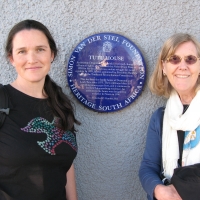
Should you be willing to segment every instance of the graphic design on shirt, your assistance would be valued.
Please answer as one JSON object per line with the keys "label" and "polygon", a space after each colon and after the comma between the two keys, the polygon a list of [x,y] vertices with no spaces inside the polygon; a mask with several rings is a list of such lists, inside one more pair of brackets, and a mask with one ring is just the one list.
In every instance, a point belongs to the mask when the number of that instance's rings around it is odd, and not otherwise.
{"label": "graphic design on shirt", "polygon": [[184,144],[183,148],[184,150],[189,149],[195,148],[198,144],[200,141],[200,127],[197,127],[197,129],[193,131],[186,131],[185,134]]}
{"label": "graphic design on shirt", "polygon": [[54,119],[51,123],[45,119],[40,117],[37,117],[29,122],[27,126],[20,129],[26,132],[33,133],[44,133],[48,136],[47,137],[45,141],[37,141],[38,145],[42,148],[48,153],[52,155],[56,155],[55,150],[55,148],[63,142],[69,144],[76,152],[77,150],[77,148],[76,139],[74,135],[71,131],[64,131],[55,126]]}

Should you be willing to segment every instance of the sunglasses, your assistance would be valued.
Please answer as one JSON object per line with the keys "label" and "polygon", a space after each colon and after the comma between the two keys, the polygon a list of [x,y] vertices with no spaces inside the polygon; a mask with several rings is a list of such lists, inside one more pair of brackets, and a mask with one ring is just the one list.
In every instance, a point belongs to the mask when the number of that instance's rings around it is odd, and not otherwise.
{"label": "sunglasses", "polygon": [[[186,64],[191,65],[196,63],[199,58],[200,60],[200,58],[193,55],[189,55],[184,57],[184,62],[185,60]],[[182,59],[180,56],[176,55],[174,55],[170,56],[170,57],[166,59],[166,61],[171,63],[171,64],[175,65],[180,63]]]}

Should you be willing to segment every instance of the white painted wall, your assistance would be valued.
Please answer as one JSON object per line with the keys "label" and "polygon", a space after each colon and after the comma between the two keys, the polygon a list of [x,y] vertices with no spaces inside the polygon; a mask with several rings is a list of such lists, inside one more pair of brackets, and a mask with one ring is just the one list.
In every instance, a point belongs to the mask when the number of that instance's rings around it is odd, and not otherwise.
{"label": "white painted wall", "polygon": [[143,152],[145,143],[146,132],[149,120],[152,113],[157,107],[164,104],[165,100],[154,96],[150,92],[147,86],[147,82],[142,93],[136,101],[128,107],[120,111],[112,113],[97,113],[83,107],[73,96],[68,87],[66,77],[66,68],[69,57],[76,45],[85,38],[93,34],[101,32],[111,32],[120,34],[130,39],[139,47],[145,58],[147,67],[147,81],[153,70],[157,55],[161,46],[166,39],[174,33],[179,32],[188,32],[194,35],[200,40],[200,1],[198,0],[128,0],[16,0],[0,0],[0,83],[6,84],[11,82],[16,76],[14,69],[7,61],[4,54],[4,48],[5,40],[10,29],[15,23],[28,18],[38,20],[46,25],[50,30],[58,44],[59,54],[52,66],[51,75],[54,79],[72,99],[76,106],[76,116],[83,124],[78,128],[79,132],[77,136],[79,148],[78,156],[75,161],[77,180],[77,184],[79,200],[142,200],[146,199],[146,195],[141,187],[138,177],[138,170]]}

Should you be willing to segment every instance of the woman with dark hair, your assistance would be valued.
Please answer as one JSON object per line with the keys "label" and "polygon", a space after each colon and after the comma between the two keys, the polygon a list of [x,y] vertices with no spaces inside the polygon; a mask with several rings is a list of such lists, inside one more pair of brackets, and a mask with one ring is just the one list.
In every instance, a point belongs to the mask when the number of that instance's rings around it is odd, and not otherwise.
{"label": "woman with dark hair", "polygon": [[[156,94],[168,98],[166,106],[158,109],[154,112],[151,118],[148,129],[145,149],[139,172],[140,180],[149,200],[157,199],[158,200],[175,200],[188,199],[181,195],[187,193],[185,188],[178,189],[174,183],[173,175],[176,168],[194,165],[200,162],[200,111],[200,106],[200,43],[191,35],[183,33],[177,33],[170,37],[164,44],[158,57],[157,63],[149,84],[151,91]],[[199,199],[200,197],[193,198],[191,192],[188,195],[190,200]],[[194,190],[192,191],[196,194]]]}
{"label": "woman with dark hair", "polygon": [[6,54],[11,64],[15,67],[17,74],[17,78],[10,84],[3,86],[9,97],[9,102],[10,112],[0,130],[0,200],[45,200],[49,199],[56,200],[77,200],[75,178],[73,161],[77,153],[77,145],[74,124],[81,124],[75,119],[73,108],[70,101],[59,86],[52,80],[48,74],[52,62],[57,54],[57,48],[55,42],[47,28],[40,22],[33,20],[24,20],[15,25],[11,30],[8,36],[6,46]]}

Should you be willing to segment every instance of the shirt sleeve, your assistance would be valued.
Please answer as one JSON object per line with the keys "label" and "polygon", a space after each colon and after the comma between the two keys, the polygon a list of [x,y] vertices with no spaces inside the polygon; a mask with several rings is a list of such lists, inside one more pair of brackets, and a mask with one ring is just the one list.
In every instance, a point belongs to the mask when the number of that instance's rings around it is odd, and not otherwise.
{"label": "shirt sleeve", "polygon": [[155,199],[153,196],[154,191],[155,187],[159,184],[163,184],[160,178],[161,167],[162,147],[162,141],[161,143],[163,116],[164,112],[164,108],[162,107],[155,111],[151,117],[147,133],[146,144],[144,153],[143,157],[139,171],[139,177],[142,185],[147,194],[149,200],[151,200]]}

